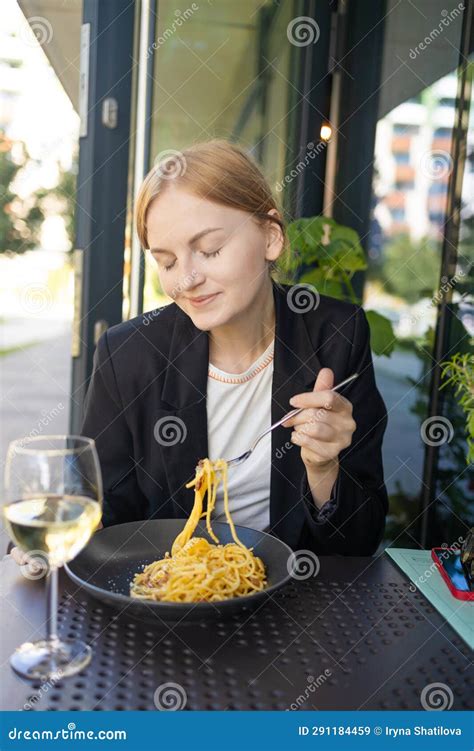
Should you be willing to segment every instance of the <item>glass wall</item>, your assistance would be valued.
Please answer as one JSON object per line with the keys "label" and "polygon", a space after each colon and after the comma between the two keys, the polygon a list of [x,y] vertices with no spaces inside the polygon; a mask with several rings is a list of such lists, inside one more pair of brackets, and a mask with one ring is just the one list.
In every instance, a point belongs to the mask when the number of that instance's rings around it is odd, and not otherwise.
{"label": "glass wall", "polygon": [[[194,12],[191,5],[185,14],[177,0],[159,0],[156,6],[156,37],[153,68],[153,105],[151,143],[151,163],[170,149],[179,150],[197,141],[220,137],[241,143],[263,166],[273,186],[283,177],[291,148],[290,114],[293,93],[291,69],[299,50],[287,40],[287,25],[296,12],[294,1],[279,3],[256,0],[200,5]],[[147,256],[145,272],[144,310],[168,302],[161,294],[154,264]]]}
{"label": "glass wall", "polygon": [[[453,542],[466,534],[466,525],[472,527],[474,522],[474,424],[472,411],[474,404],[474,172],[474,107],[472,95],[474,64],[474,56],[471,55],[465,89],[467,94],[466,120],[467,128],[467,147],[461,151],[464,164],[463,180],[458,182],[461,201],[457,258],[453,282],[448,276],[446,283],[453,286],[452,300],[447,309],[449,324],[444,362],[451,363],[443,380],[442,399],[440,406],[440,421],[443,431],[437,436],[440,442],[433,504],[429,518],[429,536]],[[471,413],[465,410],[470,403]],[[452,383],[447,383],[448,378],[453,378]]]}
{"label": "glass wall", "polygon": [[[364,295],[364,306],[385,314],[392,320],[397,341],[394,353],[389,357],[374,357],[377,381],[387,405],[389,419],[384,445],[384,461],[386,482],[390,497],[390,511],[387,537],[398,545],[417,546],[419,541],[420,501],[424,480],[423,470],[426,446],[444,425],[428,420],[431,379],[434,365],[433,346],[442,285],[451,283],[454,304],[458,304],[463,293],[458,281],[441,278],[443,231],[446,220],[447,190],[453,167],[451,151],[456,114],[457,70],[461,35],[462,11],[448,12],[437,2],[423,4],[423,12],[411,4],[392,5],[389,1],[384,42],[385,56],[375,150],[375,172],[372,197],[373,213],[368,249],[369,266]],[[463,508],[461,526],[465,529],[469,519],[466,491],[455,478],[466,478],[466,438],[458,415],[454,441],[445,441],[451,456],[448,472],[443,474],[441,457],[437,472],[438,480],[451,485],[448,495],[457,499],[447,515],[454,521],[454,507]],[[462,313],[463,321],[452,338],[449,355],[468,345],[473,333],[471,315],[467,310]],[[458,265],[466,272],[473,256],[465,238]],[[456,527],[449,525],[439,529],[438,541],[450,542]],[[465,182],[472,187],[472,163],[466,165]]]}

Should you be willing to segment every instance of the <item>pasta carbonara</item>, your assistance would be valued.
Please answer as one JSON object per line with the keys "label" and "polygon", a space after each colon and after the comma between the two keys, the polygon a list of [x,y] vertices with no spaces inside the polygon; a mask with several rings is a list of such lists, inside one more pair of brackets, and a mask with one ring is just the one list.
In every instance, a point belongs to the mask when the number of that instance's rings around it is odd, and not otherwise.
{"label": "pasta carbonara", "polygon": [[[239,540],[230,514],[227,485],[227,462],[222,459],[212,462],[208,458],[200,461],[196,469],[196,476],[186,487],[195,487],[195,495],[193,509],[183,529],[174,540],[170,555],[167,551],[165,557],[146,566],[142,572],[136,574],[131,584],[130,591],[132,597],[158,601],[186,602],[215,601],[248,595],[265,588],[267,583],[265,567],[261,559],[255,555]],[[223,482],[225,514],[234,543],[220,544],[211,526],[211,515],[216,503],[217,489]],[[214,544],[203,538],[193,536],[197,524],[204,516],[206,520],[206,529]],[[202,507],[207,493],[207,504],[205,512]]]}

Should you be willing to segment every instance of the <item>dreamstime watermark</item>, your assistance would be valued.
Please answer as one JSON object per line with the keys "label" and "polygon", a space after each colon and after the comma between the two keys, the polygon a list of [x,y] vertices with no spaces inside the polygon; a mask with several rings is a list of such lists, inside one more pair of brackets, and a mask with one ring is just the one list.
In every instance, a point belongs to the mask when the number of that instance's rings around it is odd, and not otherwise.
{"label": "dreamstime watermark", "polygon": [[160,445],[167,446],[172,446],[185,441],[187,434],[187,429],[185,423],[181,418],[174,416],[166,416],[161,418],[155,423],[154,430],[154,435],[155,439]]}
{"label": "dreamstime watermark", "polygon": [[163,45],[170,38],[175,34],[178,29],[182,27],[184,23],[190,19],[194,12],[196,12],[199,8],[197,3],[193,2],[190,7],[183,11],[177,10],[175,12],[175,17],[169,26],[164,30],[153,44],[147,49],[147,59],[157,49]]}
{"label": "dreamstime watermark", "polygon": [[171,682],[167,682],[158,686],[154,693],[154,697],[153,698],[156,708],[161,711],[178,711],[185,708],[187,701],[187,695],[184,687],[179,684]]}
{"label": "dreamstime watermark", "polygon": [[465,7],[463,2],[459,2],[457,6],[450,11],[444,9],[440,12],[442,17],[437,27],[433,28],[431,32],[414,48],[410,48],[409,56],[413,61],[422,52],[426,50],[428,46],[438,38],[450,24],[460,16]]}
{"label": "dreamstime watermark", "polygon": [[284,445],[276,449],[275,454],[275,458],[278,459],[282,459],[286,454],[289,450],[295,447],[295,444],[290,441],[286,441]]}
{"label": "dreamstime watermark", "polygon": [[317,43],[320,36],[320,29],[318,24],[313,18],[306,16],[299,16],[291,20],[287,26],[287,37],[291,44],[298,47],[308,46],[308,45]]}
{"label": "dreamstime watermark", "polygon": [[32,550],[26,552],[26,562],[20,565],[20,572],[24,578],[31,581],[35,581],[43,578],[47,576],[50,570],[50,565],[47,553],[41,550]]}
{"label": "dreamstime watermark", "polygon": [[59,667],[58,670],[54,672],[48,680],[48,681],[41,685],[39,689],[33,694],[29,698],[27,702],[22,706],[25,711],[31,710],[40,700],[44,694],[45,694],[52,688],[62,679],[63,675],[63,671]]}
{"label": "dreamstime watermark", "polygon": [[194,280],[197,275],[197,272],[193,270],[190,274],[186,275],[178,284],[174,286],[170,293],[170,297],[174,299],[179,294],[191,284]]}
{"label": "dreamstime watermark", "polygon": [[455,288],[455,285],[466,275],[461,268],[453,277],[449,278],[445,276],[441,276],[441,284],[430,300],[426,305],[423,310],[418,311],[417,314],[410,317],[411,323],[416,323],[428,312],[430,308],[435,307],[441,303],[448,291]]}
{"label": "dreamstime watermark", "polygon": [[185,174],[187,166],[186,160],[182,152],[174,149],[169,149],[159,153],[154,160],[154,168],[160,177],[165,180],[170,179],[174,179]]}
{"label": "dreamstime watermark", "polygon": [[300,283],[292,286],[287,293],[287,305],[294,313],[305,313],[318,308],[320,301],[320,296],[318,291],[315,286],[307,283]]}
{"label": "dreamstime watermark", "polygon": [[10,740],[41,741],[68,740],[109,740],[113,741],[122,740],[127,740],[127,731],[123,730],[113,730],[103,729],[95,731],[77,729],[75,722],[69,722],[66,728],[33,730],[14,727],[8,731],[8,737]]}
{"label": "dreamstime watermark", "polygon": [[[329,402],[325,406],[317,409],[311,408],[307,408],[311,413],[310,418],[305,421],[300,428],[304,434],[304,426],[309,425],[313,425],[319,420],[323,419],[325,415],[326,410],[331,408]],[[295,444],[290,441],[288,441],[280,447],[276,449],[275,454],[275,459],[282,459],[290,449],[295,447]]]}
{"label": "dreamstime watermark", "polygon": [[287,561],[287,571],[293,579],[300,581],[315,577],[318,575],[320,568],[320,562],[318,556],[312,551],[303,549],[293,552],[289,557]]}
{"label": "dreamstime watermark", "polygon": [[[415,592],[417,591],[417,584],[422,584],[429,580],[433,574],[437,572],[438,568],[434,560],[429,567],[425,569],[423,573],[410,583],[409,587],[410,591]],[[439,559],[444,560],[450,557],[451,551],[455,550],[456,551],[460,550],[465,538],[461,536],[451,544],[444,543],[440,546],[443,550],[437,552]]]}
{"label": "dreamstime watermark", "polygon": [[454,429],[452,424],[446,417],[435,415],[423,421],[420,430],[421,437],[424,443],[430,446],[440,446],[446,443],[450,443],[454,435]]}
{"label": "dreamstime watermark", "polygon": [[329,140],[323,140],[316,145],[312,142],[307,143],[307,151],[303,159],[298,162],[296,166],[277,183],[275,187],[276,191],[280,192],[307,168],[311,160],[315,158],[326,149]]}
{"label": "dreamstime watermark", "polygon": [[425,151],[421,156],[419,162],[420,171],[424,176],[433,181],[442,179],[451,173],[453,166],[453,161],[449,152],[441,149]]}
{"label": "dreamstime watermark", "polygon": [[[28,46],[36,46],[36,44],[43,46],[48,44],[52,41],[53,35],[53,29],[49,20],[41,16],[32,16],[27,19],[27,26],[22,25],[20,36],[21,40]],[[31,38],[30,29],[35,38],[35,42]]]}
{"label": "dreamstime watermark", "polygon": [[33,439],[43,434],[45,428],[49,426],[52,421],[59,416],[64,409],[64,404],[60,402],[54,407],[50,411],[42,410],[42,416],[38,421],[36,425],[28,434],[28,435],[18,440],[15,444],[15,448],[23,448],[28,444],[29,440]]}
{"label": "dreamstime watermark", "polygon": [[162,307],[146,312],[142,317],[142,324],[145,326],[149,326],[160,314],[167,306],[162,306]]}
{"label": "dreamstime watermark", "polygon": [[454,697],[452,689],[447,684],[440,682],[436,682],[427,685],[423,689],[420,696],[420,702],[422,707],[427,711],[442,711],[451,709],[454,701]]}
{"label": "dreamstime watermark", "polygon": [[299,709],[309,698],[312,693],[313,693],[332,676],[331,670],[325,669],[323,673],[316,677],[311,675],[307,677],[308,685],[303,693],[299,695],[295,701],[285,711],[294,711]]}
{"label": "dreamstime watermark", "polygon": [[53,300],[51,292],[46,284],[38,283],[33,283],[28,285],[21,291],[20,300],[20,304],[24,311],[29,314],[39,314],[50,308],[52,306]]}

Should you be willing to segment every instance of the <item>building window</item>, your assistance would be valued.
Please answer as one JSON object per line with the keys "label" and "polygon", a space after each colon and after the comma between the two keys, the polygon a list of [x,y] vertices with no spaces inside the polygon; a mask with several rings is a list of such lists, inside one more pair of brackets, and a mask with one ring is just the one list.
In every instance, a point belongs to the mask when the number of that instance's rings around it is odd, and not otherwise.
{"label": "building window", "polygon": [[393,133],[397,135],[417,135],[419,132],[419,126],[414,124],[395,123],[393,126]]}
{"label": "building window", "polygon": [[449,107],[454,108],[455,106],[455,98],[444,97],[439,100],[439,106],[444,107]]}
{"label": "building window", "polygon": [[396,152],[393,154],[396,164],[409,164],[410,159],[409,154],[408,152]]}
{"label": "building window", "polygon": [[439,127],[434,130],[433,136],[436,138],[451,138],[452,129],[448,127]]}
{"label": "building window", "polygon": [[393,221],[398,222],[403,222],[405,219],[405,209],[403,208],[392,208],[391,210],[391,214]]}
{"label": "building window", "polygon": [[447,183],[443,183],[439,181],[435,181],[430,185],[429,192],[430,195],[445,195],[447,191]]}

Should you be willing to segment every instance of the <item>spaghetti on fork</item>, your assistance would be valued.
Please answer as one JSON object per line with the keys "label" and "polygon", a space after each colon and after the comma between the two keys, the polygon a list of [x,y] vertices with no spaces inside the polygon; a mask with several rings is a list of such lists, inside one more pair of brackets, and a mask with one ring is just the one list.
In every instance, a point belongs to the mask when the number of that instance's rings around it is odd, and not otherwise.
{"label": "spaghetti on fork", "polygon": [[[257,556],[239,540],[230,514],[227,479],[227,462],[222,459],[212,462],[206,458],[197,463],[195,478],[185,486],[195,488],[193,509],[183,529],[174,540],[170,553],[166,553],[165,557],[146,566],[142,572],[136,574],[130,586],[131,597],[159,601],[184,602],[209,602],[245,596],[264,589],[267,583],[265,567],[261,559]],[[216,502],[218,487],[223,484],[225,514],[234,542],[222,545],[212,529],[211,518]],[[199,521],[205,517],[207,531],[214,544],[204,538],[193,536]],[[206,495],[207,499],[206,511],[202,511]]]}

